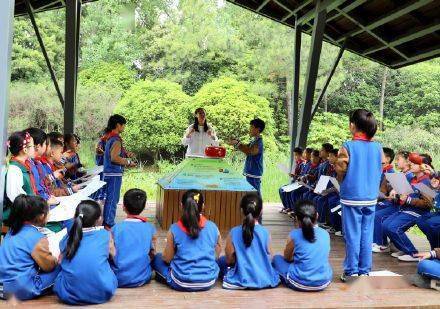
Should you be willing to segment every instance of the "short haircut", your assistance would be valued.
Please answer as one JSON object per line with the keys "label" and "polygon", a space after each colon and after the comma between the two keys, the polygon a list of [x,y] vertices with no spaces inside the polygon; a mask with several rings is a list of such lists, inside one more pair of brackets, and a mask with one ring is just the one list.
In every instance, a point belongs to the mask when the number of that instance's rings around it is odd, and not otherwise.
{"label": "short haircut", "polygon": [[324,143],[323,145],[322,143],[322,149],[323,149],[328,153],[334,148],[332,144],[328,143]]}
{"label": "short haircut", "polygon": [[127,123],[127,122],[126,118],[121,115],[117,114],[113,114],[115,115],[110,116],[107,124],[107,130],[110,131],[114,130],[117,126],[117,124],[123,125]]}
{"label": "short haircut", "polygon": [[318,157],[319,157],[320,153],[319,150],[313,150],[312,153],[313,156]]}
{"label": "short haircut", "polygon": [[31,127],[31,128],[26,129],[25,132],[29,133],[33,139],[35,145],[43,145],[47,140],[47,134],[42,130],[38,128]]}
{"label": "short haircut", "polygon": [[303,151],[304,150],[300,147],[295,147],[293,152],[297,154],[298,154],[302,155]]}
{"label": "short haircut", "polygon": [[50,140],[55,139],[62,139],[64,138],[63,134],[62,134],[58,132],[51,132],[47,134],[47,138]]}
{"label": "short haircut", "polygon": [[146,203],[147,199],[147,196],[145,191],[140,189],[130,189],[124,194],[123,201],[124,206],[126,210],[129,214],[135,215],[139,215],[145,208]]}
{"label": "short haircut", "polygon": [[407,160],[408,160],[410,152],[405,150],[400,150],[396,155],[396,156],[400,156]]}
{"label": "short haircut", "polygon": [[262,120],[258,118],[256,118],[250,121],[250,125],[252,125],[256,128],[258,128],[260,133],[264,131],[265,127],[265,122]]}
{"label": "short haircut", "polygon": [[390,163],[393,162],[395,155],[394,150],[390,149],[392,148],[383,147],[383,151],[385,155],[385,156],[390,158]]}
{"label": "short haircut", "polygon": [[338,154],[338,149],[337,148],[333,148],[332,151],[331,149],[329,153],[334,155],[337,156]]}
{"label": "short haircut", "polygon": [[375,118],[374,117],[373,113],[365,109],[357,109],[351,113],[350,118],[349,116],[349,121],[355,125],[357,130],[366,134],[369,139],[373,138],[377,130],[377,122]]}
{"label": "short haircut", "polygon": [[60,140],[56,139],[50,139],[50,147],[53,148],[60,147],[64,147],[63,141],[62,143]]}
{"label": "short haircut", "polygon": [[313,152],[313,148],[307,148],[305,149],[306,153],[311,154]]}

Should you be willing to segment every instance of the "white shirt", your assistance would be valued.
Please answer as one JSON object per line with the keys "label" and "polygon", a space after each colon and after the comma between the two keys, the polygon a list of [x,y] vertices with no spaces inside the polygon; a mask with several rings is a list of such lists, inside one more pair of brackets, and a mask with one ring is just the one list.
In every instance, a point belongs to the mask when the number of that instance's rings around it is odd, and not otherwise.
{"label": "white shirt", "polygon": [[6,179],[6,194],[10,201],[13,202],[18,195],[22,194],[26,194],[26,193],[23,188],[23,174],[21,170],[18,166],[13,165],[9,165],[7,174]]}
{"label": "white shirt", "polygon": [[191,156],[205,156],[205,148],[209,146],[218,146],[219,142],[214,130],[209,124],[208,127],[211,132],[211,136],[209,136],[207,132],[204,132],[203,126],[199,126],[199,131],[194,131],[188,139],[187,136],[193,128],[193,123],[186,130],[182,139],[182,145],[187,146],[186,157]]}

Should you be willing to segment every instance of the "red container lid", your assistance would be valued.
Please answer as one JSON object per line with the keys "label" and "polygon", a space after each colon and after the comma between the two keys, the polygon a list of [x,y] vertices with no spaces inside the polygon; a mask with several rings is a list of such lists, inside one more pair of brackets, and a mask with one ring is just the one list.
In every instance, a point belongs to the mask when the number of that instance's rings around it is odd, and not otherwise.
{"label": "red container lid", "polygon": [[218,158],[224,158],[226,154],[226,148],[224,147],[210,146],[205,148],[205,154],[207,157]]}

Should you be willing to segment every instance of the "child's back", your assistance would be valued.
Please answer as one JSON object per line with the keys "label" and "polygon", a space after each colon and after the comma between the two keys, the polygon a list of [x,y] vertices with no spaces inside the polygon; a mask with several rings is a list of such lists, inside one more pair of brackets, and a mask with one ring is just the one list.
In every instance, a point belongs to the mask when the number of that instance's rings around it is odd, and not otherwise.
{"label": "child's back", "polygon": [[116,255],[114,259],[112,267],[117,277],[119,287],[133,287],[140,286],[150,281],[152,272],[149,253],[153,247],[153,237],[156,232],[155,227],[150,223],[141,221],[140,219],[131,219],[129,218],[124,221],[117,224],[112,228],[112,232],[114,239],[116,251]]}
{"label": "child's back", "polygon": [[224,280],[223,287],[228,288],[241,287],[254,289],[258,289],[270,287],[276,287],[279,283],[279,276],[271,264],[271,255],[269,251],[269,247],[270,235],[266,228],[256,223],[253,233],[253,239],[251,244],[248,248],[243,241],[243,233],[241,225],[233,228],[230,232],[232,243],[234,247],[236,258],[235,266],[231,270],[227,271],[223,279]]}
{"label": "child's back", "polygon": [[294,244],[294,253],[293,262],[289,268],[288,277],[293,285],[298,285],[298,288],[311,287],[320,287],[328,285],[332,278],[332,270],[329,263],[330,243],[330,237],[327,231],[317,226],[314,228],[315,236],[315,241],[311,242],[305,239],[301,228],[295,229],[291,231],[290,236]]}
{"label": "child's back", "polygon": [[[83,229],[83,237],[74,257],[70,260],[64,257],[61,263],[61,270],[55,282],[54,291],[61,300],[70,304],[101,303],[109,300],[114,294],[118,284],[117,279],[110,266],[109,261],[109,247],[111,234],[104,229],[92,227]],[[61,252],[65,252],[68,237],[65,237],[60,244],[60,248]]]}

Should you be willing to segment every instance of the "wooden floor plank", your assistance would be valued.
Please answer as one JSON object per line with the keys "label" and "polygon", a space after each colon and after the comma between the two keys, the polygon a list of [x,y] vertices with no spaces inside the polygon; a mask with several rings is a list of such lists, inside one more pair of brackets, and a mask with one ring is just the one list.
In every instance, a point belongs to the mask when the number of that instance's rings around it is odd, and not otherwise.
{"label": "wooden floor plank", "polygon": [[[416,288],[403,281],[407,277],[397,278],[362,278],[352,285],[342,284],[338,278],[342,270],[342,263],[345,255],[343,239],[332,236],[330,259],[334,274],[333,282],[325,291],[311,294],[293,291],[282,286],[274,289],[255,291],[232,291],[222,289],[220,281],[211,291],[195,293],[183,293],[174,291],[165,286],[154,281],[140,288],[128,289],[118,289],[113,299],[108,303],[97,307],[115,308],[144,307],[158,308],[165,307],[185,308],[189,307],[206,308],[265,308],[320,307],[325,308],[360,307],[416,307],[439,308],[440,302],[440,294],[435,291]],[[271,233],[272,239],[272,247],[276,253],[282,252],[289,232],[294,226],[293,220],[278,212],[280,205],[265,204],[263,223]],[[416,272],[416,263],[408,263],[400,262],[386,254],[376,254],[374,258],[374,270],[389,270],[402,275],[410,275]],[[25,302],[23,307],[38,308],[57,308],[62,306],[52,294],[36,300]],[[417,248],[421,250],[429,250],[429,246],[425,238],[410,235]],[[165,245],[166,231],[161,229],[156,221],[156,226],[158,230],[158,252],[162,251]],[[155,206],[152,202],[143,214],[154,220]],[[0,302],[0,307],[9,308],[11,304],[4,302]],[[118,221],[124,217],[122,210],[118,209]],[[222,236],[224,241],[227,231],[223,231]]]}

